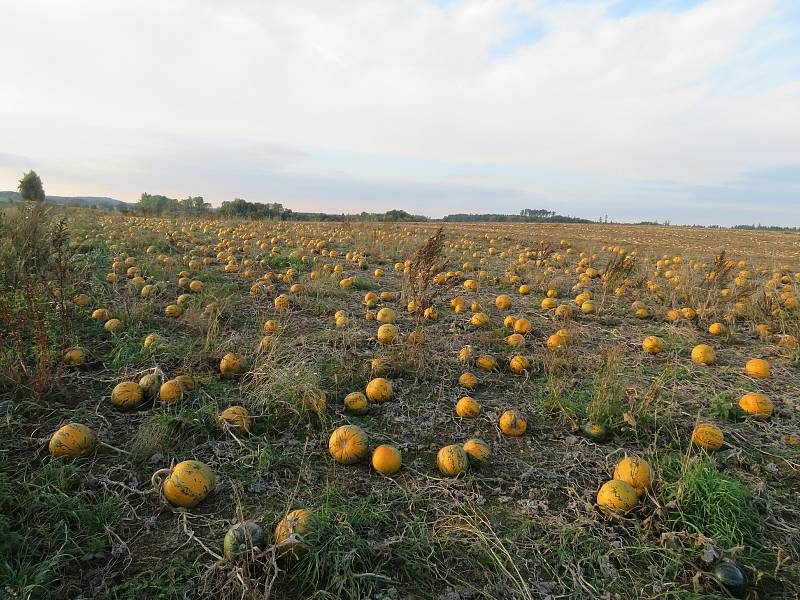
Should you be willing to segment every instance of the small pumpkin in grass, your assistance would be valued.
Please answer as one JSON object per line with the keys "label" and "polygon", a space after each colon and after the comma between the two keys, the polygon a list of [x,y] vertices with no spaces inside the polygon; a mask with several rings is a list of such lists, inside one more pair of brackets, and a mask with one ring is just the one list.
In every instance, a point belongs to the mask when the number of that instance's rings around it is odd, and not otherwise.
{"label": "small pumpkin in grass", "polygon": [[506,342],[510,347],[514,348],[518,348],[524,345],[524,336],[518,333],[514,333],[506,337]]}
{"label": "small pumpkin in grass", "polygon": [[67,349],[63,354],[63,360],[64,364],[71,366],[76,366],[80,365],[84,363],[86,359],[86,353],[84,349],[78,346],[71,348]]}
{"label": "small pumpkin in grass", "polygon": [[107,309],[103,308],[98,308],[93,311],[91,315],[92,319],[97,321],[106,322],[110,317]]}
{"label": "small pumpkin in grass", "polygon": [[532,328],[531,322],[527,319],[523,318],[519,318],[514,323],[514,331],[515,333],[523,335],[531,332]]}
{"label": "small pumpkin in grass", "polygon": [[586,421],[581,428],[585,436],[589,439],[596,442],[603,442],[607,437],[607,428],[603,423],[592,421]]}
{"label": "small pumpkin in grass", "polygon": [[183,312],[183,308],[177,304],[169,304],[165,309],[164,313],[166,317],[173,318],[177,318],[181,316]]}
{"label": "small pumpkin in grass", "polygon": [[635,457],[624,457],[615,467],[612,479],[625,481],[634,487],[638,496],[642,497],[652,484],[652,471],[649,464],[641,458]]}
{"label": "small pumpkin in grass", "polygon": [[161,383],[159,376],[155,373],[143,375],[138,382],[143,391],[145,398],[151,399],[157,396],[158,394]]}
{"label": "small pumpkin in grass", "polygon": [[203,462],[195,460],[187,460],[179,463],[170,470],[166,469],[156,472],[153,477],[154,481],[159,474],[168,473],[162,484],[162,491],[167,501],[174,506],[192,508],[201,502],[216,487],[216,476],[212,469]]}
{"label": "small pumpkin in grass", "polygon": [[745,373],[751,377],[756,378],[768,378],[770,374],[770,366],[769,362],[763,359],[749,359],[745,366]]}
{"label": "small pumpkin in grass", "polygon": [[235,429],[240,429],[249,432],[252,424],[253,419],[249,412],[245,407],[234,405],[223,410],[220,414],[219,418],[223,426]]}
{"label": "small pumpkin in grass", "polygon": [[583,302],[580,307],[582,312],[585,314],[594,314],[596,311],[596,306],[593,300],[588,300]]}
{"label": "small pumpkin in grass", "polygon": [[106,321],[104,325],[105,331],[112,333],[120,328],[122,324],[121,320],[113,318]]}
{"label": "small pumpkin in grass", "polygon": [[458,360],[463,363],[465,363],[471,358],[472,354],[472,348],[469,344],[460,349],[458,356]]}
{"label": "small pumpkin in grass", "polygon": [[95,448],[97,441],[95,436],[91,429],[84,425],[79,423],[69,423],[58,429],[50,438],[48,448],[51,456],[58,457],[64,456],[75,457],[85,456],[91,453]]}
{"label": "small pumpkin in grass", "polygon": [[456,405],[455,410],[459,417],[471,419],[472,418],[476,418],[481,413],[481,406],[475,399],[469,396],[465,396],[460,398]]}
{"label": "small pumpkin in grass", "polygon": [[497,309],[503,310],[507,310],[511,307],[512,301],[509,295],[505,294],[500,294],[502,295],[497,296],[495,300],[495,305]]}
{"label": "small pumpkin in grass", "polygon": [[279,330],[279,326],[276,320],[266,320],[263,325],[263,332],[266,334],[273,334]]}
{"label": "small pumpkin in grass", "polygon": [[488,445],[480,439],[476,438],[471,438],[464,443],[462,447],[465,453],[467,454],[470,464],[475,464],[479,465],[487,463],[491,458],[491,451]]}
{"label": "small pumpkin in grass", "polygon": [[253,521],[246,521],[231,527],[226,534],[223,543],[223,554],[226,559],[230,561],[234,561],[251,555],[256,551],[266,548],[266,537],[262,528]]}
{"label": "small pumpkin in grass", "polygon": [[660,337],[656,336],[647,336],[643,341],[642,346],[643,350],[649,354],[654,355],[661,353],[664,349],[664,345],[663,341]]}
{"label": "small pumpkin in grass", "polygon": [[719,450],[722,446],[724,442],[724,436],[721,430],[717,427],[711,424],[705,423],[700,423],[694,429],[691,438],[692,443],[702,448],[710,450]]}
{"label": "small pumpkin in grass", "polygon": [[174,379],[164,382],[159,389],[159,399],[165,404],[172,404],[182,399],[184,394],[184,386],[178,381]]}
{"label": "small pumpkin in grass", "polygon": [[517,437],[521,436],[526,432],[527,426],[527,422],[521,413],[515,410],[506,410],[501,416],[499,424],[502,432],[507,435],[513,437]]}
{"label": "small pumpkin in grass", "polygon": [[389,323],[385,323],[378,328],[377,335],[377,339],[380,344],[390,344],[396,341],[399,336],[399,331],[396,325]]}
{"label": "small pumpkin in grass", "polygon": [[384,402],[390,400],[393,394],[393,390],[391,382],[387,379],[380,377],[369,381],[366,387],[366,395],[369,400],[373,402]]}
{"label": "small pumpkin in grass", "polygon": [[523,374],[529,369],[530,365],[529,360],[525,357],[521,355],[517,354],[512,357],[509,362],[509,368],[512,373],[519,375]]}
{"label": "small pumpkin in grass", "polygon": [[741,397],[738,404],[741,409],[750,415],[761,420],[769,418],[772,414],[773,410],[773,404],[769,398],[765,395],[760,393],[748,393]]}
{"label": "small pumpkin in grass", "polygon": [[87,306],[90,301],[90,297],[88,295],[81,293],[74,295],[73,302],[76,306],[83,307]]}
{"label": "small pumpkin in grass", "polygon": [[708,329],[708,333],[715,336],[719,336],[724,335],[727,331],[727,327],[722,323],[716,322],[709,325]]}
{"label": "small pumpkin in grass", "polygon": [[374,469],[384,475],[390,475],[396,473],[401,468],[402,459],[400,451],[391,445],[381,445],[376,448],[373,453],[371,462]]}
{"label": "small pumpkin in grass", "polygon": [[229,352],[224,355],[221,360],[219,365],[220,373],[225,377],[231,378],[241,373],[243,366],[243,361],[241,356],[233,352]]}
{"label": "small pumpkin in grass", "polygon": [[484,370],[491,371],[497,367],[497,361],[493,356],[489,355],[483,355],[478,357],[475,362],[476,366]]}
{"label": "small pumpkin in grass", "polygon": [[562,349],[568,347],[568,340],[560,334],[556,333],[548,337],[546,344],[549,349]]}
{"label": "small pumpkin in grass", "polygon": [[459,386],[469,389],[474,389],[477,385],[477,379],[472,373],[465,372],[460,375],[458,380]]}
{"label": "small pumpkin in grass", "polygon": [[624,514],[637,507],[639,503],[639,497],[636,492],[635,488],[625,481],[614,479],[603,484],[597,494],[597,503],[604,512],[620,514]]}
{"label": "small pumpkin in grass", "polygon": [[125,409],[131,409],[137,407],[143,402],[145,394],[143,389],[137,382],[127,381],[116,385],[112,391],[111,396],[111,401],[114,406]]}
{"label": "small pumpkin in grass", "polygon": [[437,464],[441,473],[446,476],[455,476],[468,470],[469,466],[469,459],[466,453],[462,447],[454,444],[443,447],[439,450],[437,456]]}
{"label": "small pumpkin in grass", "polygon": [[368,440],[366,434],[358,427],[354,425],[344,425],[336,429],[331,435],[329,441],[329,452],[337,462],[344,464],[352,464],[357,462],[364,458],[368,450]]}
{"label": "small pumpkin in grass", "polygon": [[470,319],[470,323],[473,327],[478,328],[486,326],[489,324],[489,320],[486,314],[482,312],[475,312]]}
{"label": "small pumpkin in grass", "polygon": [[691,352],[691,359],[694,363],[709,365],[716,362],[716,355],[714,349],[710,346],[706,344],[699,344],[694,347]]}
{"label": "small pumpkin in grass", "polygon": [[146,336],[143,342],[143,348],[148,349],[155,348],[163,342],[163,340],[158,334],[152,333]]}
{"label": "small pumpkin in grass", "polygon": [[379,310],[376,315],[376,319],[379,323],[384,324],[394,324],[396,320],[396,314],[392,309],[388,307],[384,307]]}
{"label": "small pumpkin in grass", "polygon": [[365,414],[369,409],[369,403],[367,398],[364,393],[357,391],[349,393],[344,399],[343,402],[345,410],[353,414]]}
{"label": "small pumpkin in grass", "polygon": [[[288,541],[292,535],[299,536],[303,541],[314,532],[316,521],[312,512],[305,509],[296,509],[286,514],[278,523],[275,529],[274,536],[276,544],[282,544]],[[293,557],[299,557],[302,553],[302,546],[297,545],[293,545],[290,550]]]}

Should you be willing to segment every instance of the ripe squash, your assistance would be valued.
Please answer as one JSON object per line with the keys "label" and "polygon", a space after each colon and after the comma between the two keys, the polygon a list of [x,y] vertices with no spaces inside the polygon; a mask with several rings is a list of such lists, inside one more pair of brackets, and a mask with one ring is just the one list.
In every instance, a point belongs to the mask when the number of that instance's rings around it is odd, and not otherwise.
{"label": "ripe squash", "polygon": [[639,503],[639,497],[634,487],[625,481],[614,479],[603,484],[597,494],[597,503],[604,512],[619,514],[624,514],[637,507]]}
{"label": "ripe squash", "polygon": [[475,312],[470,319],[470,323],[473,327],[478,328],[486,326],[489,324],[489,320],[486,314],[482,312]]}
{"label": "ripe squash", "polygon": [[527,422],[521,413],[515,410],[506,410],[501,416],[499,424],[502,432],[507,435],[513,437],[517,437],[521,436],[526,432],[527,426]]}
{"label": "ripe squash", "polygon": [[[291,536],[295,535],[299,537],[301,541],[305,543],[310,536],[314,534],[316,521],[314,514],[305,509],[296,509],[286,514],[278,523],[275,529],[274,535],[274,539],[277,544],[282,544],[288,541]],[[300,557],[303,553],[302,546],[298,545],[292,545],[290,554],[296,558]]]}
{"label": "ripe squash", "polygon": [[231,527],[226,534],[223,543],[223,554],[226,559],[231,562],[251,556],[258,550],[265,549],[267,544],[266,540],[266,536],[262,528],[253,521],[246,521],[237,524]]}
{"label": "ripe squash", "polygon": [[385,307],[379,310],[376,315],[376,319],[379,323],[384,324],[394,324],[396,321],[396,316],[394,311],[391,308]]}
{"label": "ripe squash", "polygon": [[248,410],[242,406],[234,405],[223,410],[220,414],[219,418],[222,425],[227,428],[244,430],[249,433],[253,419]]}
{"label": "ripe squash", "polygon": [[111,396],[111,403],[118,408],[127,409],[132,409],[137,407],[144,401],[144,390],[137,382],[126,381],[116,385],[112,391]]}
{"label": "ripe squash", "polygon": [[369,403],[365,394],[359,391],[349,393],[344,399],[343,403],[346,411],[353,414],[365,414],[369,409]]}
{"label": "ripe squash", "polygon": [[745,366],[745,373],[751,377],[760,379],[769,377],[770,373],[770,366],[769,362],[763,359],[749,359]]}
{"label": "ripe squash", "polygon": [[64,456],[75,457],[85,456],[91,453],[95,448],[97,441],[95,435],[87,426],[77,423],[70,423],[61,427],[51,436],[48,448],[51,456],[58,457]]}
{"label": "ripe squash", "polygon": [[121,327],[122,323],[119,319],[113,318],[106,321],[104,325],[105,331],[113,333]]}
{"label": "ripe squash", "polygon": [[146,336],[143,342],[143,348],[146,349],[151,349],[151,348],[155,349],[163,340],[158,334],[152,333]]}
{"label": "ripe squash", "polygon": [[374,469],[384,475],[390,475],[396,473],[401,468],[402,459],[400,451],[390,445],[380,445],[374,450],[371,462]]}
{"label": "ripe squash", "polygon": [[393,394],[393,390],[391,382],[387,379],[380,377],[369,381],[366,387],[366,395],[369,400],[373,402],[384,402],[390,400]]}
{"label": "ripe squash", "polygon": [[352,425],[344,425],[336,429],[331,435],[329,441],[329,452],[337,462],[344,464],[352,464],[357,462],[364,458],[368,450],[368,440],[366,435],[359,427]]}
{"label": "ripe squash", "polygon": [[625,481],[634,487],[638,496],[643,496],[652,484],[652,471],[649,464],[641,458],[635,457],[624,457],[615,467],[612,479]]}
{"label": "ripe squash", "polygon": [[525,357],[521,355],[517,354],[512,357],[509,362],[509,368],[512,373],[519,375],[523,374],[529,369],[530,365],[529,360]]}
{"label": "ripe squash", "polygon": [[493,356],[489,355],[482,355],[476,359],[475,364],[481,369],[489,371],[494,370],[497,366],[497,361]]}
{"label": "ripe squash", "polygon": [[709,325],[708,329],[708,333],[712,335],[718,336],[723,335],[727,332],[727,327],[722,323],[716,322]]}
{"label": "ripe squash", "polygon": [[512,306],[512,301],[510,297],[506,294],[502,294],[497,296],[495,300],[495,305],[497,309],[503,310],[507,310]]}
{"label": "ripe squash", "polygon": [[719,450],[722,446],[724,442],[724,436],[721,430],[717,427],[713,425],[705,423],[701,423],[696,426],[692,432],[691,441],[699,447],[710,450]]}
{"label": "ripe squash", "polygon": [[385,323],[378,328],[377,335],[377,339],[380,344],[390,344],[396,341],[399,335],[399,329],[393,324],[389,323]]}
{"label": "ripe squash", "polygon": [[86,353],[84,349],[80,347],[74,347],[66,350],[63,354],[63,360],[64,364],[71,366],[76,366],[80,365],[84,363],[86,358]]}
{"label": "ripe squash", "polygon": [[694,363],[709,365],[716,362],[716,355],[714,349],[710,346],[706,344],[699,344],[694,347],[691,352],[691,359]]}
{"label": "ripe squash", "polygon": [[460,375],[458,382],[460,386],[469,389],[474,389],[477,385],[477,379],[472,373],[465,372]]}
{"label": "ripe squash", "polygon": [[477,438],[471,438],[464,443],[462,447],[465,453],[467,454],[470,464],[482,465],[488,462],[491,458],[491,451],[488,445],[483,441]]}
{"label": "ripe squash", "polygon": [[764,420],[770,417],[773,412],[773,404],[769,398],[765,395],[760,393],[749,393],[742,396],[738,403],[740,408],[750,415],[760,420]]}
{"label": "ripe squash", "polygon": [[460,446],[454,444],[443,447],[439,450],[437,456],[437,464],[441,473],[446,476],[456,476],[467,471],[469,467],[469,459],[464,449]]}
{"label": "ripe squash", "polygon": [[661,353],[663,351],[664,345],[663,341],[660,337],[656,336],[647,336],[643,341],[642,346],[643,350],[649,354],[654,355]]}
{"label": "ripe squash", "polygon": [[174,379],[165,382],[160,386],[159,395],[160,400],[165,404],[172,404],[182,399],[184,394],[184,386],[178,381]]}
{"label": "ripe squash", "polygon": [[514,327],[514,331],[515,333],[523,335],[531,332],[532,328],[531,322],[528,319],[522,318],[515,320]]}
{"label": "ripe squash", "polygon": [[231,378],[241,373],[243,365],[243,360],[237,353],[229,352],[224,355],[220,362],[219,368],[220,372],[223,377]]}
{"label": "ripe squash", "polygon": [[478,417],[481,411],[481,406],[475,399],[469,396],[465,396],[460,398],[455,407],[455,411],[459,417],[471,419]]}
{"label": "ripe squash", "polygon": [[110,317],[108,311],[104,308],[98,308],[93,311],[91,315],[92,319],[97,321],[106,322]]}
{"label": "ripe squash", "polygon": [[165,309],[165,316],[172,318],[177,318],[181,316],[183,312],[183,308],[177,304],[169,304]]}
{"label": "ripe squash", "polygon": [[212,469],[203,462],[195,460],[188,460],[178,463],[172,470],[162,469],[153,475],[154,482],[161,473],[168,473],[162,484],[162,491],[166,500],[174,506],[192,508],[201,502],[216,487],[216,477]]}

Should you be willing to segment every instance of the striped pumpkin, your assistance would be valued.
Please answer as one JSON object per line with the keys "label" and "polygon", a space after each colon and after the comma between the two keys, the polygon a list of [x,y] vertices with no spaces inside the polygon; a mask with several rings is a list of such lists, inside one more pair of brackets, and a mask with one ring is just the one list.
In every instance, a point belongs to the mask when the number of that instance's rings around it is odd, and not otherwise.
{"label": "striped pumpkin", "polygon": [[169,473],[163,483],[162,489],[164,496],[172,505],[180,507],[191,508],[199,504],[216,486],[216,476],[210,467],[204,463],[196,460],[187,460],[177,464]]}
{"label": "striped pumpkin", "polygon": [[94,434],[87,426],[77,423],[70,423],[63,426],[53,434],[49,442],[49,452],[53,457],[66,456],[75,457],[88,455],[93,451],[96,445],[96,438]]}
{"label": "striped pumpkin", "polygon": [[455,476],[468,470],[469,466],[469,459],[464,449],[460,446],[453,444],[444,447],[439,450],[437,456],[437,464],[441,473],[446,476]]}
{"label": "striped pumpkin", "polygon": [[345,464],[352,464],[359,461],[365,457],[368,451],[368,440],[366,434],[359,427],[352,425],[347,425],[337,428],[331,435],[329,441],[329,452],[337,462]]}
{"label": "striped pumpkin", "polygon": [[116,385],[112,391],[111,397],[111,401],[114,406],[124,409],[130,409],[135,408],[143,402],[144,398],[144,390],[137,382],[127,381]]}
{"label": "striped pumpkin", "polygon": [[634,487],[624,481],[614,479],[603,484],[600,489],[597,495],[597,503],[604,512],[623,514],[638,506],[639,502],[639,498]]}
{"label": "striped pumpkin", "polygon": [[491,458],[491,451],[488,445],[480,439],[476,438],[472,438],[465,442],[462,447],[468,458],[470,464],[483,464],[488,462]]}
{"label": "striped pumpkin", "polygon": [[704,423],[696,425],[691,437],[691,442],[699,447],[710,450],[717,450],[722,447],[724,440],[724,436],[721,430],[713,425]]}

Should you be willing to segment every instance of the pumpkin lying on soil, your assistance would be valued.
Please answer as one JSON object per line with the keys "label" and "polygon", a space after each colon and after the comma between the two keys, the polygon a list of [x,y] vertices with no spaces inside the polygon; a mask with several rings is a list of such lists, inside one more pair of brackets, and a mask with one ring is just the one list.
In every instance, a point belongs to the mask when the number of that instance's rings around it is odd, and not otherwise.
{"label": "pumpkin lying on soil", "polygon": [[437,464],[441,473],[446,476],[455,476],[468,470],[469,466],[469,461],[468,456],[462,447],[454,444],[443,447],[439,450],[437,456]]}
{"label": "pumpkin lying on soil", "polygon": [[165,499],[174,506],[186,508],[193,508],[203,500],[216,487],[216,477],[212,469],[203,462],[195,460],[187,460],[179,463],[172,469],[163,469],[155,473],[153,477],[154,483],[159,475],[167,474],[161,487]]}
{"label": "pumpkin lying on soil", "polygon": [[48,448],[51,455],[55,457],[67,456],[74,457],[86,456],[93,451],[97,443],[95,435],[87,426],[77,423],[70,423],[63,426],[54,433],[50,439]]}
{"label": "pumpkin lying on soil", "polygon": [[344,464],[352,464],[357,462],[364,458],[368,451],[368,440],[366,434],[358,427],[354,425],[345,425],[336,429],[331,435],[329,441],[329,452],[337,462]]}
{"label": "pumpkin lying on soil", "polygon": [[628,512],[638,506],[639,502],[639,497],[636,492],[635,488],[625,481],[614,479],[603,484],[597,494],[597,503],[604,512],[623,514]]}

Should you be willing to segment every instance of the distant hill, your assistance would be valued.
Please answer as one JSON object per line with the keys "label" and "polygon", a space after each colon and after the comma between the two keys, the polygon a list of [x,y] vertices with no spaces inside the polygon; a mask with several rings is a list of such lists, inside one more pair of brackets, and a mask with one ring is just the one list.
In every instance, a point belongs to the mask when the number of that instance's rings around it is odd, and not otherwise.
{"label": "distant hill", "polygon": [[[133,208],[135,204],[108,197],[101,197],[81,196],[75,197],[46,195],[46,202],[53,204],[60,205],[68,204],[72,206],[91,207],[97,206],[110,209],[118,209]],[[12,201],[21,202],[22,199],[19,193],[15,191],[0,191],[0,202],[5,201]]]}

